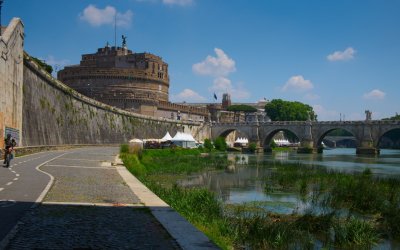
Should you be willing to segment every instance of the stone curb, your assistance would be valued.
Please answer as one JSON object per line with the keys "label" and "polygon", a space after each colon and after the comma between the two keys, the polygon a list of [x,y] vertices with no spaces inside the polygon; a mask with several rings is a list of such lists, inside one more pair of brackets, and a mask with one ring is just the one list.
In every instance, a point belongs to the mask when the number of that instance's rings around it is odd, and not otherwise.
{"label": "stone curb", "polygon": [[[196,228],[166,203],[151,191],[127,170],[125,166],[115,166],[118,172],[129,187],[145,206],[149,208],[154,217],[159,221],[168,232],[176,241],[182,249],[200,250],[209,249],[219,249],[216,245],[209,240],[207,236]],[[122,161],[120,160],[118,155],[115,161],[116,165]]]}

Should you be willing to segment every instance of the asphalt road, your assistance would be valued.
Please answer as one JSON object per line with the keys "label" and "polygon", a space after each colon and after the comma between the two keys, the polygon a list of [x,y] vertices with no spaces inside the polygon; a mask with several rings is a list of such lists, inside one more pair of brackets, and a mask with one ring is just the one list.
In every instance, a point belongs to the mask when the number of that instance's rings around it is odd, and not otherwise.
{"label": "asphalt road", "polygon": [[45,152],[21,157],[13,159],[9,168],[3,167],[2,160],[0,166],[0,242],[16,224],[21,217],[34,205],[50,181],[50,176],[36,169],[44,164],[63,156],[67,152],[63,151],[53,151],[51,152]]}

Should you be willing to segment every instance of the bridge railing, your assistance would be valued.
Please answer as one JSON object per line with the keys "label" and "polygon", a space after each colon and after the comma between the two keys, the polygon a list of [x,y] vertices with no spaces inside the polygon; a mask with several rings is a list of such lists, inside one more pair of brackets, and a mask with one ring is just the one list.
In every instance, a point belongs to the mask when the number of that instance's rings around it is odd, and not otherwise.
{"label": "bridge railing", "polygon": [[[400,120],[372,120],[370,121],[312,121],[311,124],[314,125],[346,125],[350,124],[355,125],[360,125],[368,123],[368,124],[385,125],[400,125]],[[309,123],[308,121],[280,121],[260,122],[254,121],[252,122],[233,122],[231,123],[227,122],[221,123],[213,122],[212,121],[211,126],[238,126],[257,125],[255,124],[264,125],[305,125]]]}

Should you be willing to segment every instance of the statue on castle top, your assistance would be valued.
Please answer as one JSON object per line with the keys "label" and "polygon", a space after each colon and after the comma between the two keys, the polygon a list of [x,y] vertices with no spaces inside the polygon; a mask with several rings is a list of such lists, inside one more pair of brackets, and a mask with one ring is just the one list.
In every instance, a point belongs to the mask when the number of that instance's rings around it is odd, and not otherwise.
{"label": "statue on castle top", "polygon": [[122,46],[123,48],[127,46],[126,39],[128,38],[124,35],[122,35]]}
{"label": "statue on castle top", "polygon": [[372,119],[372,112],[369,110],[365,110],[366,117],[366,121],[371,121]]}

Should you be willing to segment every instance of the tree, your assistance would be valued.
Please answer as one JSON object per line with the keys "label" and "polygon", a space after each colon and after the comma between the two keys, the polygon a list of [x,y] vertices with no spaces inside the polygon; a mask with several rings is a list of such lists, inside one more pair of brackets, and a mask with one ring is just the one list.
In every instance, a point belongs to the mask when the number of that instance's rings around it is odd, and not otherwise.
{"label": "tree", "polygon": [[265,105],[265,111],[272,121],[305,121],[309,118],[312,120],[316,120],[317,116],[313,110],[312,106],[295,101],[293,102],[289,101],[285,101],[281,99],[275,99]]}
{"label": "tree", "polygon": [[396,115],[392,117],[388,118],[381,119],[384,120],[400,120],[400,115],[396,113]]}
{"label": "tree", "polygon": [[257,144],[253,142],[252,141],[249,145],[249,151],[253,153],[255,152],[257,148]]}
{"label": "tree", "polygon": [[208,150],[209,151],[210,151],[214,148],[213,147],[212,143],[210,139],[205,139],[204,142],[204,148]]}
{"label": "tree", "polygon": [[227,108],[227,111],[239,112],[243,111],[244,112],[256,112],[257,110],[257,109],[251,106],[242,104],[240,105],[232,105]]}
{"label": "tree", "polygon": [[227,145],[225,139],[226,138],[219,136],[221,137],[217,137],[214,141],[214,146],[217,150],[222,151],[226,151],[227,147]]}

